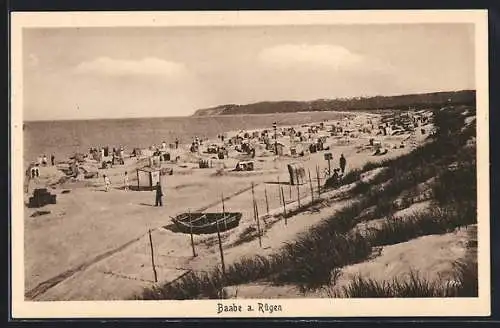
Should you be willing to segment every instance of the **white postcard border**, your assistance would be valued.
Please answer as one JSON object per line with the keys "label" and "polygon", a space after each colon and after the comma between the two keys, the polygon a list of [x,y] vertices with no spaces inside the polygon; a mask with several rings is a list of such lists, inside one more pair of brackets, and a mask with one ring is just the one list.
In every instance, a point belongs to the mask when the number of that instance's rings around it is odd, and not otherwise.
{"label": "white postcard border", "polygon": [[[138,317],[143,318],[166,317],[193,318],[200,317],[218,318],[241,317],[321,317],[422,316],[485,316],[490,314],[490,292],[489,183],[488,68],[488,54],[487,39],[488,31],[486,10],[366,11],[306,11],[198,12],[30,12],[11,12],[11,172],[12,216],[11,220],[12,274],[12,317],[17,318],[67,318]],[[470,23],[475,25],[476,63],[478,191],[478,236],[479,298],[441,299],[332,299],[224,300],[158,301],[108,301],[30,302],[24,300],[24,259],[23,188],[23,140],[22,125],[23,121],[22,38],[22,28],[57,27],[98,27],[221,26],[355,24],[390,24],[394,23]],[[217,304],[238,304],[244,307],[260,303],[281,304],[283,311],[270,314],[243,311],[238,313],[217,314]]]}

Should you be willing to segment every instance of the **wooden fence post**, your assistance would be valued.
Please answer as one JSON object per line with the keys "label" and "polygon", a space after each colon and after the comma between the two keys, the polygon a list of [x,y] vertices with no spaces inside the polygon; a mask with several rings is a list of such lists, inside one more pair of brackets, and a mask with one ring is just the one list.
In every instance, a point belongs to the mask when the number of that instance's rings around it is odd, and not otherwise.
{"label": "wooden fence post", "polygon": [[316,166],[316,174],[317,178],[318,190],[318,197],[321,197],[321,192],[320,177],[319,168],[320,167]]}
{"label": "wooden fence post", "polygon": [[223,217],[225,226],[225,230],[227,230],[227,221],[224,219],[226,211],[225,210],[224,195],[222,192],[221,197],[222,203],[223,213]]}
{"label": "wooden fence post", "polygon": [[309,182],[310,186],[311,194],[312,204],[314,201],[314,194],[312,181],[311,176],[310,170],[308,169]]}
{"label": "wooden fence post", "polygon": [[282,200],[283,200],[284,217],[285,219],[285,225],[287,225],[287,219],[286,214],[287,216],[286,209],[286,205],[284,196],[284,192],[282,187],[280,187]]}
{"label": "wooden fence post", "polygon": [[190,230],[191,244],[193,253],[193,257],[196,257],[197,255],[195,249],[193,233],[192,228],[192,223],[191,225],[192,219],[189,209],[188,216],[189,214]]}
{"label": "wooden fence post", "polygon": [[[220,252],[221,260],[222,271],[224,276],[226,275],[225,268],[224,256],[223,251],[221,238],[219,226],[219,220],[217,220],[217,231],[219,247]],[[223,215],[223,219],[225,216],[226,215]]]}
{"label": "wooden fence post", "polygon": [[267,192],[267,188],[265,185],[265,195],[266,205],[267,215],[269,215],[269,208],[268,197]]}
{"label": "wooden fence post", "polygon": [[259,241],[259,246],[262,247],[262,243],[261,236],[260,222],[259,217],[257,205],[256,201],[255,200],[253,201],[254,205],[254,217],[257,222],[258,235]]}
{"label": "wooden fence post", "polygon": [[279,175],[277,179],[278,187],[278,194],[280,202],[280,206],[282,204],[281,201],[282,198],[281,193],[281,186],[279,178]]}
{"label": "wooden fence post", "polygon": [[254,216],[254,220],[256,220],[257,224],[258,231],[259,243],[260,247],[262,247],[261,234],[260,226],[260,222],[259,218],[258,213],[257,203],[255,199],[254,187],[254,183],[252,182],[251,186],[252,192],[253,204]]}
{"label": "wooden fence post", "polygon": [[301,206],[300,201],[300,189],[299,184],[298,182],[296,186],[297,192],[297,196],[298,208],[300,209]]}
{"label": "wooden fence post", "polygon": [[256,219],[255,216],[255,199],[254,188],[254,184],[252,181],[251,185],[252,199],[252,200],[254,215],[254,220]]}
{"label": "wooden fence post", "polygon": [[223,213],[225,213],[225,208],[224,199],[224,195],[222,191],[221,195],[221,199],[222,203]]}
{"label": "wooden fence post", "polygon": [[154,277],[154,281],[155,283],[158,282],[156,268],[155,269],[154,256],[154,251],[153,246],[151,233],[151,229],[149,229],[149,237],[151,252],[151,256],[152,266]]}

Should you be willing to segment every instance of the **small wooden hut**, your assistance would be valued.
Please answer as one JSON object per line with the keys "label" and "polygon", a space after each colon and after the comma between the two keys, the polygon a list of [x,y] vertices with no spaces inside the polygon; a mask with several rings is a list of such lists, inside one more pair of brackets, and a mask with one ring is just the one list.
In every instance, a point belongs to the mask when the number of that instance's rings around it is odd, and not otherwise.
{"label": "small wooden hut", "polygon": [[144,167],[137,169],[137,180],[139,190],[152,190],[156,186],[158,182],[164,187],[166,183],[166,177],[168,173],[163,170],[159,168]]}
{"label": "small wooden hut", "polygon": [[274,150],[274,147],[276,147],[275,152],[277,155],[282,156],[284,155],[285,151],[285,145],[282,143],[278,141],[278,142],[272,144]]}
{"label": "small wooden hut", "polygon": [[288,165],[288,169],[290,177],[290,182],[293,186],[298,184],[300,185],[306,183],[306,176],[304,167],[302,163],[291,163],[289,164]]}
{"label": "small wooden hut", "polygon": [[153,156],[149,157],[149,166],[152,168],[159,168],[161,165],[161,160],[160,156]]}

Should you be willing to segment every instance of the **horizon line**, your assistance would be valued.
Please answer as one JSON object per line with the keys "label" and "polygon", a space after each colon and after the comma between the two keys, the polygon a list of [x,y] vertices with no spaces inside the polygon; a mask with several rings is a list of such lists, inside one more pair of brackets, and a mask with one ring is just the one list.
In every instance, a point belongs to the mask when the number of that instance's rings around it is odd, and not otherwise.
{"label": "horizon line", "polygon": [[[47,119],[29,120],[23,120],[23,123],[50,122],[69,121],[82,121],[105,120],[145,119],[160,118],[175,118],[198,117],[230,116],[253,115],[270,115],[284,113],[290,113],[288,112],[262,113],[240,114],[209,115],[195,116],[196,113],[201,110],[213,109],[224,106],[244,106],[263,103],[295,102],[309,102],[331,100],[347,100],[359,98],[360,99],[367,99],[379,97],[396,97],[401,96],[422,95],[438,93],[457,92],[477,91],[475,87],[474,89],[463,89],[439,91],[419,92],[400,94],[383,95],[363,96],[340,97],[332,98],[319,98],[307,100],[265,100],[242,104],[230,103],[215,105],[208,107],[195,109],[191,114],[183,116],[150,116],[140,117],[142,116],[134,117],[112,117],[90,118]],[[302,113],[313,112],[328,112],[332,110],[315,110],[311,111],[306,111]],[[349,111],[349,109],[345,109],[345,111]]]}

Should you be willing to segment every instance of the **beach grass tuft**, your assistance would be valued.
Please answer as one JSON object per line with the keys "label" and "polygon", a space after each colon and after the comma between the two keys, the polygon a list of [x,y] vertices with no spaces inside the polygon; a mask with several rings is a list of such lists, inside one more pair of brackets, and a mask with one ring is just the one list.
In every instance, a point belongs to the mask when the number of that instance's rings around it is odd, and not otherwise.
{"label": "beach grass tuft", "polygon": [[[307,238],[303,238],[292,244],[287,245],[280,255],[284,259],[280,262],[282,267],[274,277],[272,281],[279,284],[290,283],[298,284],[303,289],[313,289],[318,288],[330,282],[332,277],[331,274],[334,268],[339,267],[365,259],[371,252],[371,248],[366,239],[358,235],[340,234],[330,230],[328,235],[323,234],[316,232],[308,235]],[[324,241],[326,237],[330,240],[328,242]]]}
{"label": "beach grass tuft", "polygon": [[477,297],[478,293],[478,275],[477,264],[471,260],[466,262],[456,262],[452,279],[448,281],[429,280],[421,276],[417,271],[411,271],[408,278],[395,278],[390,281],[378,281],[373,279],[356,276],[349,285],[343,287],[338,291],[329,292],[333,297],[346,298],[408,298],[449,297]]}

